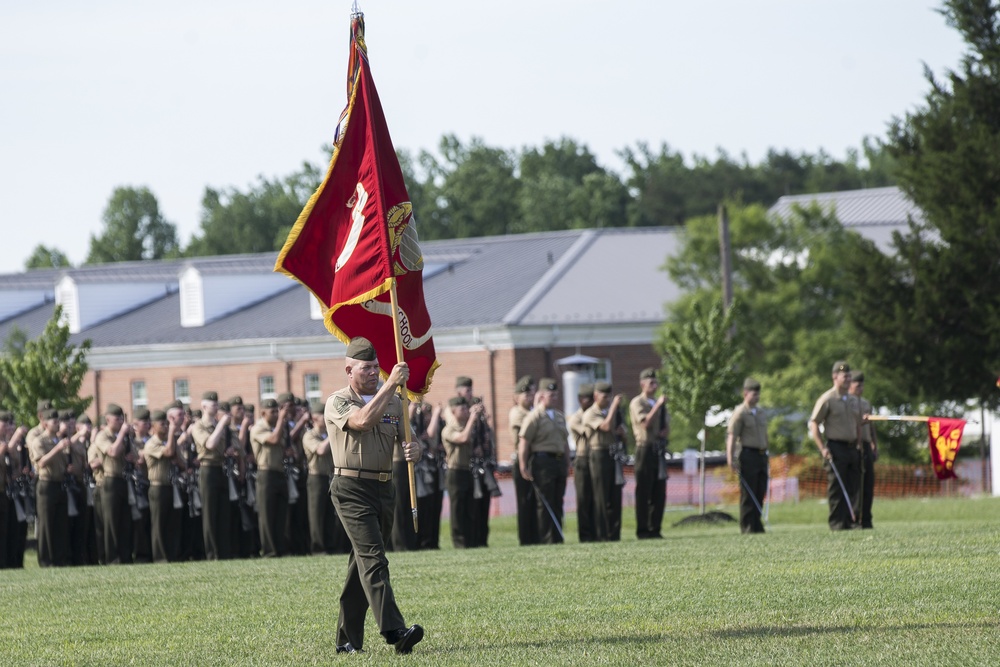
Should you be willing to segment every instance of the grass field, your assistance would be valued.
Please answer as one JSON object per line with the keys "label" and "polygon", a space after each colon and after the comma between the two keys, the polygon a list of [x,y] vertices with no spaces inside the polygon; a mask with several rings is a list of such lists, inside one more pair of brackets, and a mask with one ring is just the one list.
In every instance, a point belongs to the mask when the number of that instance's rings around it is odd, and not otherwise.
{"label": "grass field", "polygon": [[[518,548],[513,518],[493,521],[490,549],[462,552],[442,543],[442,551],[390,554],[390,566],[396,595],[408,623],[422,623],[427,634],[412,656],[397,656],[381,639],[369,616],[364,655],[335,656],[333,630],[346,556],[49,570],[0,571],[0,665],[277,665],[356,664],[488,665],[997,665],[1000,659],[1000,498],[875,502],[875,531],[828,532],[824,506],[814,501],[772,506],[768,535],[740,536],[735,525],[669,528],[663,540],[636,542],[629,522],[623,543],[578,545],[570,517],[568,545]],[[688,514],[670,511],[665,521],[674,523]]]}

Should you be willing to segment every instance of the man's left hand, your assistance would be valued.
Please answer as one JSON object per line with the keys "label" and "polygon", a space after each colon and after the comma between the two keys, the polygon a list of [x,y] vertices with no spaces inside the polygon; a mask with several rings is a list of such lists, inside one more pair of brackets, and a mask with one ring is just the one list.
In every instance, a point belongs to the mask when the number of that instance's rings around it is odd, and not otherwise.
{"label": "man's left hand", "polygon": [[408,442],[403,444],[403,449],[405,460],[409,462],[412,461],[414,462],[420,459],[421,453],[421,445],[417,442]]}

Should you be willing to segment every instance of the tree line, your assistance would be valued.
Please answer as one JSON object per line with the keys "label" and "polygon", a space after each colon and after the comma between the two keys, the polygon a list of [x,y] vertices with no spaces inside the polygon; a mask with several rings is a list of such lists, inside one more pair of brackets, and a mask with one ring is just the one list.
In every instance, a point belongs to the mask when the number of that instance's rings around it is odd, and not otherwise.
{"label": "tree line", "polygon": [[[878,142],[866,138],[861,149],[851,151],[840,161],[821,151],[816,154],[771,150],[757,163],[744,156],[738,159],[720,149],[714,159],[696,155],[689,159],[665,143],[656,150],[645,143],[622,149],[623,175],[602,165],[586,145],[568,137],[517,150],[490,146],[476,137],[464,143],[453,135],[443,136],[436,151],[398,152],[422,239],[460,238],[569,229],[616,227],[674,226],[715,210],[721,200],[738,196],[745,202],[770,206],[782,195],[893,185],[892,160]],[[85,264],[274,251],[280,248],[300,211],[320,183],[326,169],[306,161],[298,171],[280,178],[261,178],[244,188],[205,188],[199,232],[183,244],[175,226],[165,217],[151,188],[144,186],[121,186],[113,190],[103,214],[101,232],[91,235]],[[69,258],[58,248],[39,244],[26,262],[27,269],[70,266]]]}

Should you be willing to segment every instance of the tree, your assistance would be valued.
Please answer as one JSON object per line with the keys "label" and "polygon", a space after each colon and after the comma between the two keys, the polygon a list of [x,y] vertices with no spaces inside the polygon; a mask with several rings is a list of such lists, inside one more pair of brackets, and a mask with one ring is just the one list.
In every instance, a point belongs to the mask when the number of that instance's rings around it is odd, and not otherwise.
{"label": "tree", "polygon": [[506,234],[512,231],[519,218],[518,196],[521,184],[514,174],[515,160],[511,152],[486,146],[480,138],[474,138],[466,147],[453,135],[445,135],[440,142],[441,162],[427,154],[422,154],[422,163],[434,185],[437,207],[433,218],[424,217],[420,229],[421,237],[429,239],[458,238]]}
{"label": "tree", "polygon": [[519,178],[521,185],[519,196],[519,217],[512,231],[527,232],[579,228],[610,227],[623,226],[626,221],[627,189],[617,176],[598,165],[594,156],[587,148],[566,137],[557,142],[547,141],[541,149],[534,148],[524,149],[519,158]]}
{"label": "tree", "polygon": [[710,306],[697,305],[688,318],[668,322],[661,333],[658,346],[664,359],[665,391],[671,402],[672,411],[680,415],[690,424],[701,423],[706,431],[701,444],[700,489],[700,511],[705,515],[705,444],[708,439],[707,417],[714,406],[724,407],[731,403],[740,379],[739,374],[744,351],[727,335],[734,321],[734,307],[724,309],[719,298]]}
{"label": "tree", "polygon": [[14,335],[5,342],[3,354],[0,358],[0,376],[7,381],[9,392],[4,397],[6,408],[14,412],[19,423],[35,423],[37,400],[41,398],[51,399],[56,406],[82,412],[90,405],[92,397],[80,397],[80,391],[88,366],[86,359],[91,343],[87,340],[77,347],[69,343],[69,327],[60,323],[62,311],[61,306],[56,306],[54,313],[40,336],[33,340],[28,340],[22,334]]}
{"label": "tree", "polygon": [[630,171],[627,183],[632,193],[628,224],[632,226],[665,225],[672,226],[681,225],[691,218],[713,213],[721,200],[738,199],[748,204],[759,203],[769,206],[783,195],[865,188],[892,184],[892,161],[886,158],[879,145],[865,139],[863,152],[867,165],[863,165],[858,150],[849,151],[845,161],[836,160],[822,150],[816,155],[770,150],[760,164],[752,164],[745,154],[737,161],[720,148],[714,160],[697,155],[689,163],[681,153],[672,151],[665,143],[656,154],[645,143],[620,151]]}
{"label": "tree", "polygon": [[70,267],[71,263],[63,252],[54,247],[48,247],[42,244],[38,244],[35,248],[25,263],[25,270],[52,268],[59,268]]}
{"label": "tree", "polygon": [[301,170],[281,179],[268,180],[262,176],[245,192],[232,188],[221,190],[206,188],[202,201],[201,233],[192,239],[184,253],[189,256],[196,256],[257,253],[278,250],[283,246],[288,234],[308,200],[321,183],[323,174],[313,164],[303,163]]}
{"label": "tree", "polygon": [[113,191],[103,215],[104,229],[100,236],[91,235],[87,264],[94,264],[164,258],[176,255],[179,251],[176,227],[165,219],[161,213],[155,195],[146,187],[118,187]]}
{"label": "tree", "polygon": [[871,355],[884,366],[898,369],[904,382],[929,400],[963,402],[971,397],[994,409],[1000,402],[995,383],[1000,367],[1000,243],[1000,2],[993,0],[948,0],[941,11],[949,25],[959,31],[967,47],[958,71],[949,71],[941,81],[925,66],[925,75],[930,86],[924,105],[892,122],[885,148],[894,161],[900,186],[924,215],[911,221],[908,233],[894,235],[895,254],[887,257],[869,243],[849,258],[858,296],[849,313]]}

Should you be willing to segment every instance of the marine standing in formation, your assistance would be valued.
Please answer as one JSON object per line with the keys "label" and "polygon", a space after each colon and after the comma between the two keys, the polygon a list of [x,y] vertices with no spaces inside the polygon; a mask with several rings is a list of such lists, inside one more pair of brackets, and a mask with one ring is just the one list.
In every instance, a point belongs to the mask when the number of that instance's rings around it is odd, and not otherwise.
{"label": "marine standing in formation", "polygon": [[566,422],[575,445],[574,466],[574,485],[576,494],[578,535],[579,542],[595,542],[595,499],[589,461],[590,453],[587,430],[584,425],[583,418],[585,413],[594,404],[594,385],[587,383],[580,386],[578,393],[579,408]]}
{"label": "marine standing in formation", "polygon": [[286,447],[286,421],[289,408],[285,405],[279,408],[276,399],[270,398],[263,401],[260,417],[251,430],[250,440],[258,467],[257,488],[257,500],[262,557],[279,557],[287,552],[285,537],[285,524],[287,515],[289,488],[283,463]]}
{"label": "marine standing in formation", "polygon": [[153,562],[163,563],[177,560],[176,541],[171,538],[179,532],[179,515],[174,507],[173,478],[177,448],[178,429],[181,423],[176,414],[173,420],[169,420],[166,412],[158,410],[151,413],[151,435],[142,449],[150,482],[149,493],[151,557]]}
{"label": "marine standing in formation", "polygon": [[512,457],[512,474],[515,490],[518,526],[518,538],[521,546],[538,543],[537,518],[535,509],[536,501],[532,484],[522,476],[518,458],[518,446],[522,423],[534,406],[536,386],[532,375],[525,375],[518,379],[515,387],[514,404],[509,413],[508,421],[514,446]]}
{"label": "marine standing in formation", "polygon": [[379,366],[374,347],[366,338],[356,337],[348,345],[346,363],[348,386],[332,394],[326,403],[325,418],[330,439],[334,466],[330,490],[332,499],[352,546],[348,561],[347,575],[341,596],[336,639],[338,653],[354,653],[363,650],[365,616],[370,607],[380,632],[387,643],[394,645],[397,653],[409,653],[425,634],[420,625],[407,626],[393,596],[384,544],[391,532],[394,515],[394,488],[391,482],[393,449],[402,446],[406,461],[416,461],[421,454],[418,442],[404,442],[402,402],[396,394],[397,388],[405,386],[410,371],[405,363],[395,364],[383,385],[379,387]]}
{"label": "marine standing in formation", "polygon": [[761,518],[762,508],[768,487],[769,471],[767,422],[762,410],[758,408],[761,384],[752,378],[746,378],[743,385],[743,401],[733,412],[727,428],[727,463],[740,479],[740,528],[742,533],[765,533]]}
{"label": "marine standing in formation", "polygon": [[635,507],[637,539],[662,538],[661,527],[665,508],[667,479],[666,456],[670,434],[670,418],[665,395],[655,396],[659,385],[655,368],[646,368],[640,374],[640,394],[633,398],[629,406],[631,423],[636,443],[635,466]]}
{"label": "marine standing in formation", "polygon": [[557,410],[559,395],[559,385],[553,378],[542,378],[539,382],[536,406],[524,420],[521,426],[518,448],[518,461],[523,478],[533,484],[536,496],[536,512],[540,544],[564,543],[563,524],[563,502],[569,469],[569,459],[568,430],[563,413]]}
{"label": "marine standing in formation", "polygon": [[447,467],[446,482],[450,505],[451,529],[452,543],[455,548],[473,548],[480,545],[477,538],[475,509],[473,503],[473,476],[470,465],[473,443],[472,434],[478,415],[482,413],[483,408],[481,403],[469,407],[466,397],[456,396],[449,399],[449,413],[441,437],[447,456],[446,463]]}
{"label": "marine standing in formation", "polygon": [[860,411],[863,420],[861,427],[862,452],[861,459],[861,482],[858,487],[860,497],[855,501],[855,505],[858,522],[863,529],[873,529],[872,518],[872,508],[875,482],[874,465],[878,458],[878,448],[877,435],[873,424],[863,418],[867,415],[871,415],[873,410],[871,403],[863,397],[865,377],[861,371],[853,371],[849,393],[858,399]]}
{"label": "marine standing in formation", "polygon": [[612,398],[612,386],[606,382],[597,382],[594,387],[594,402],[583,415],[583,425],[586,430],[590,455],[591,476],[595,501],[595,540],[600,541],[619,541],[621,534],[622,512],[622,486],[617,478],[615,456],[625,452],[615,452],[616,447],[621,447],[625,436],[625,430],[619,411],[621,396],[617,395]]}
{"label": "marine standing in formation", "polygon": [[[816,402],[809,423],[810,434],[826,462],[828,481],[829,526],[831,530],[841,530],[853,528],[850,504],[856,495],[860,471],[861,413],[857,398],[850,395],[851,370],[846,361],[837,361],[832,368],[833,387],[824,393]],[[823,427],[823,438],[819,433]]]}

